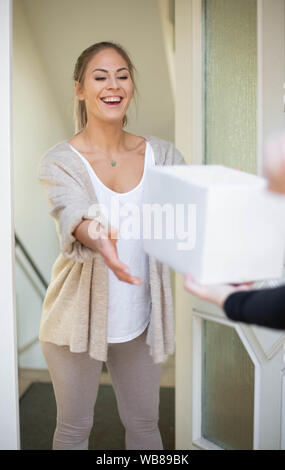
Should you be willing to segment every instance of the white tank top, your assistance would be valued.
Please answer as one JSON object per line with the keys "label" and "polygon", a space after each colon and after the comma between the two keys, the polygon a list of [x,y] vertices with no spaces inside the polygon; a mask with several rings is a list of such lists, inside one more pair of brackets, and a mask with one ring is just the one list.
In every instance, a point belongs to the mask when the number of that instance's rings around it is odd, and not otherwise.
{"label": "white tank top", "polygon": [[[155,166],[155,161],[151,145],[146,140],[146,145],[143,176],[139,184],[131,190],[125,193],[118,193],[108,188],[97,176],[89,162],[70,144],[71,149],[78,154],[85,164],[90,176],[98,202],[107,208],[105,215],[109,223],[118,229],[118,239],[116,244],[119,259],[129,267],[131,275],[141,278],[141,285],[133,285],[119,280],[110,268],[108,268],[109,282],[108,319],[107,342],[112,343],[117,343],[129,341],[140,335],[145,329],[149,323],[151,311],[151,301],[149,277],[148,255],[144,252],[142,235],[143,231],[142,220],[142,197],[146,168]],[[111,219],[111,207],[121,208],[117,211],[118,217]],[[125,206],[126,210],[122,214],[122,207],[126,204],[132,204],[129,208]],[[127,231],[129,239],[125,239],[124,235]]]}

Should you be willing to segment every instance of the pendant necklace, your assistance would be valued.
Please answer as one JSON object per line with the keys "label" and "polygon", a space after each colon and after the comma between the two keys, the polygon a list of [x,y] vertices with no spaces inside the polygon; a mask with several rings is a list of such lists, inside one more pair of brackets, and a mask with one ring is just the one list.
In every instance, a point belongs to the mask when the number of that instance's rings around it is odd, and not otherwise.
{"label": "pendant necklace", "polygon": [[[116,166],[117,162],[114,160],[112,159],[109,161],[111,166],[113,167]],[[102,150],[101,149],[101,152],[104,153],[106,152],[102,152]],[[89,144],[90,146],[90,141]],[[89,142],[89,139],[88,140]]]}

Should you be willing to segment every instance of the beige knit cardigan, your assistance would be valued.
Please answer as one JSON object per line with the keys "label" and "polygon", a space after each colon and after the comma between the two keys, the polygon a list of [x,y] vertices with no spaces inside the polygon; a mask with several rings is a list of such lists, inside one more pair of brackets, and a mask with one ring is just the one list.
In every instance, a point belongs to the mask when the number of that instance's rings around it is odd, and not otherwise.
{"label": "beige knit cardigan", "polygon": [[[52,266],[50,282],[43,303],[39,335],[39,339],[61,345],[69,345],[71,352],[87,352],[91,357],[106,362],[108,349],[107,335],[108,287],[108,268],[99,252],[90,249],[77,240],[73,234],[74,229],[83,219],[94,219],[88,213],[91,205],[98,203],[90,177],[84,163],[70,147],[66,139],[51,148],[41,157],[38,172],[38,178],[44,188],[48,203],[50,215],[54,218],[60,243],[60,253]],[[170,268],[149,255],[150,288],[152,309],[146,340],[154,363],[165,362],[168,354],[174,354],[174,320]],[[186,164],[181,154],[172,143],[153,136],[144,136],[153,149],[156,165]]]}

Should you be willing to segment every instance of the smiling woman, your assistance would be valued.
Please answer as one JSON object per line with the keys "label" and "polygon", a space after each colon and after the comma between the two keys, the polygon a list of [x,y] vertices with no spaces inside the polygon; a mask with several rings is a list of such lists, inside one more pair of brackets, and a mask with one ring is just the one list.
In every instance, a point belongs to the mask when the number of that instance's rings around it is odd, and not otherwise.
{"label": "smiling woman", "polygon": [[[112,72],[115,76],[114,79],[118,79],[120,81],[127,81],[132,83],[134,100],[136,99],[137,89],[134,76],[136,69],[129,56],[121,46],[112,42],[100,42],[102,43],[97,43],[84,50],[78,59],[75,68],[73,77],[75,82],[75,88],[79,90],[83,85],[84,80],[87,74],[87,68],[89,68],[89,79],[94,79],[98,82],[105,82],[111,79]],[[110,48],[118,54],[125,62],[124,66],[112,71],[106,68],[93,67],[92,59],[102,51],[110,50]],[[85,101],[82,94],[75,96],[75,121],[77,132],[84,128],[87,122],[87,110]],[[123,128],[127,125],[128,120],[126,114],[123,115]],[[124,98],[120,96],[121,100]],[[127,105],[124,107],[127,109]]]}
{"label": "smiling woman", "polygon": [[[120,205],[133,204],[142,216],[143,211],[143,190],[147,168],[156,165],[185,164],[183,157],[173,144],[153,136],[145,137],[134,135],[124,130],[127,120],[126,112],[136,92],[133,63],[121,46],[107,41],[90,46],[78,58],[74,73],[75,113],[77,132],[72,138],[56,145],[43,156],[40,165],[39,177],[47,192],[51,215],[55,218],[61,240],[61,252],[52,271],[52,278],[44,301],[39,338],[53,383],[57,405],[57,425],[53,442],[53,449],[87,449],[103,361],[105,361],[114,386],[120,416],[126,431],[126,449],[162,449],[163,445],[158,425],[160,380],[162,365],[168,354],[174,352],[173,302],[169,267],[148,256],[143,248],[143,237],[132,239],[119,238],[118,234],[124,223],[126,213],[114,222],[113,213],[107,221],[91,213],[92,207],[98,203],[110,208],[113,196]],[[92,236],[98,227],[104,227],[99,237]]]}

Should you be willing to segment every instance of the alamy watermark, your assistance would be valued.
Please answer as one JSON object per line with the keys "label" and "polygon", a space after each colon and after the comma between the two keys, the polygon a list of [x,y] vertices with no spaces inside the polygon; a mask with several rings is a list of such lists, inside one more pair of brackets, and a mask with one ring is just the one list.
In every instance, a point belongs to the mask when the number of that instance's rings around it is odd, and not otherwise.
{"label": "alamy watermark", "polygon": [[94,204],[89,208],[88,217],[95,220],[89,224],[88,231],[90,238],[95,239],[100,238],[108,238],[107,233],[107,226],[115,227],[118,231],[118,238],[127,239],[161,240],[164,239],[177,241],[177,249],[181,251],[192,250],[195,248],[196,240],[196,221],[197,217],[196,208],[196,204],[186,204],[182,203],[172,204],[168,203],[162,205],[157,203],[153,204],[144,203],[141,205],[130,203],[121,204],[116,197],[112,197],[109,208],[102,203]]}

